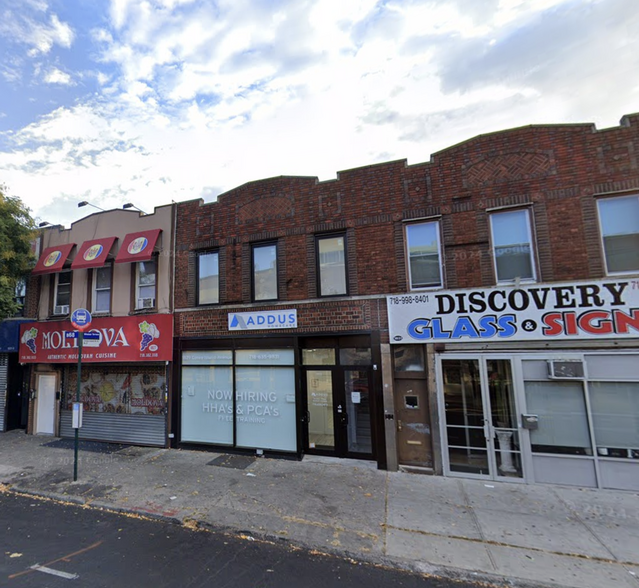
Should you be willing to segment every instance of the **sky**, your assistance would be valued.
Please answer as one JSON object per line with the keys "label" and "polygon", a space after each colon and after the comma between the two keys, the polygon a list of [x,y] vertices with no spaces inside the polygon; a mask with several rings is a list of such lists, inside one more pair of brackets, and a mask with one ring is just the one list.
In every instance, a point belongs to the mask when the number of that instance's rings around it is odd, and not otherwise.
{"label": "sky", "polygon": [[197,198],[207,201],[246,182],[283,175],[313,176],[325,181],[337,178],[338,171],[403,158],[411,165],[430,160],[431,154],[483,133],[532,124],[593,123],[600,129],[618,125],[622,116],[639,111],[639,6],[636,0],[0,0],[0,183],[9,195],[21,197],[38,222],[68,225],[96,209],[76,206],[82,200],[108,210],[130,202],[146,213],[161,204]]}

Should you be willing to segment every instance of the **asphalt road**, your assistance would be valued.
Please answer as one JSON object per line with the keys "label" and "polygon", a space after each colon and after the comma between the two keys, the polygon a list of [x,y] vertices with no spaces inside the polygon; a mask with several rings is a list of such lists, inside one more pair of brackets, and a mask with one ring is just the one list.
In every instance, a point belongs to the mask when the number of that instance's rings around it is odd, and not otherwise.
{"label": "asphalt road", "polygon": [[176,524],[123,515],[0,491],[0,586],[11,588],[71,588],[82,586],[94,588],[119,586],[124,588],[167,587],[192,588],[200,587],[267,588],[283,587],[328,588],[348,586],[372,588],[393,587],[418,588],[470,587],[471,584],[437,579],[293,548],[285,543],[275,544],[241,536],[191,529]]}

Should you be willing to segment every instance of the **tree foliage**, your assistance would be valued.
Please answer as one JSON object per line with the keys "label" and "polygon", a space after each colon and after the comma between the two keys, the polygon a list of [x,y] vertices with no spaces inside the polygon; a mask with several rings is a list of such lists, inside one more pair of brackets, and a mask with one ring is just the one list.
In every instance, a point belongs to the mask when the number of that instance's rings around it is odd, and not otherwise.
{"label": "tree foliage", "polygon": [[0,186],[0,320],[15,315],[19,307],[15,300],[15,292],[18,281],[26,277],[33,267],[34,261],[32,250],[32,243],[35,238],[35,225],[28,208],[23,204],[19,198],[6,195],[6,189]]}

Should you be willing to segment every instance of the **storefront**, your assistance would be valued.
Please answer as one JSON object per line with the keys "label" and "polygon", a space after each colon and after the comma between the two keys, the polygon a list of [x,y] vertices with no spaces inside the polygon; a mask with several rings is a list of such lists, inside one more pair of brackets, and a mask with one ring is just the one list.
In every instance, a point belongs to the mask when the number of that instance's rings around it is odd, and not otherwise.
{"label": "storefront", "polygon": [[[374,460],[384,468],[385,460],[381,430],[381,387],[378,381],[376,351],[371,344],[371,335],[312,336],[281,336],[276,333],[270,336],[249,337],[244,327],[238,336],[209,339],[179,339],[175,386],[182,392],[176,396],[174,427],[178,432],[177,444],[195,445],[261,454],[265,452],[300,457],[305,453]],[[268,320],[269,312],[243,313]]]}
{"label": "storefront", "polygon": [[631,280],[617,280],[441,292],[388,297],[391,342],[401,346],[421,344],[431,352],[435,381],[430,397],[438,412],[442,468],[444,475],[633,490],[639,490],[639,285]]}
{"label": "storefront", "polygon": [[[98,333],[97,341],[86,341],[83,348],[80,396],[84,411],[80,438],[94,440],[156,446],[166,446],[166,434],[169,372],[172,355],[173,316],[169,314],[156,314],[94,319],[88,332]],[[71,425],[71,405],[75,400],[78,388],[77,381],[78,346],[70,321],[27,323],[21,328],[20,362],[34,364],[32,386],[35,391],[33,433],[72,437],[75,433]]]}
{"label": "storefront", "polygon": [[0,432],[21,428],[25,429],[27,425],[28,409],[28,390],[24,378],[25,371],[18,361],[18,350],[20,338],[20,325],[25,321],[20,319],[11,319],[0,322]]}

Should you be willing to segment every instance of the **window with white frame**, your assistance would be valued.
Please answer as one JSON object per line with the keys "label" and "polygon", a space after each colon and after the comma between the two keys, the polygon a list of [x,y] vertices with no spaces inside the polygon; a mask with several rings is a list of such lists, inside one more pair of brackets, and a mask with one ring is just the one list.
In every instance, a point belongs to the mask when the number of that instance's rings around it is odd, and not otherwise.
{"label": "window with white frame", "polygon": [[277,271],[277,247],[276,243],[253,245],[252,250],[253,299],[256,301],[269,300],[276,300],[278,296]]}
{"label": "window with white frame", "polygon": [[60,315],[64,315],[69,314],[71,293],[71,280],[72,274],[71,270],[56,273],[54,279],[54,303],[53,314]]}
{"label": "window with white frame", "polygon": [[218,252],[203,252],[198,254],[198,304],[202,305],[219,303],[219,256]]}
{"label": "window with white frame", "polygon": [[104,313],[109,313],[111,309],[111,292],[112,268],[109,264],[108,266],[99,267],[93,269],[92,308],[93,312],[97,314]]}
{"label": "window with white frame", "polygon": [[346,238],[344,234],[339,235],[321,236],[317,238],[318,271],[320,296],[330,296],[343,295],[347,294],[346,261]]}
{"label": "window with white frame", "polygon": [[407,224],[405,228],[406,234],[406,243],[408,259],[409,281],[411,289],[442,287],[442,277],[440,248],[439,225],[437,221]]}
{"label": "window with white frame", "polygon": [[511,282],[518,279],[532,281],[536,280],[532,234],[530,222],[530,209],[520,209],[490,214],[490,220],[494,263],[497,282]]}
{"label": "window with white frame", "polygon": [[602,199],[597,201],[606,270],[608,274],[639,272],[639,195],[628,196]]}
{"label": "window with white frame", "polygon": [[138,262],[136,268],[136,309],[155,308],[156,304],[156,261],[150,260],[151,261]]}

